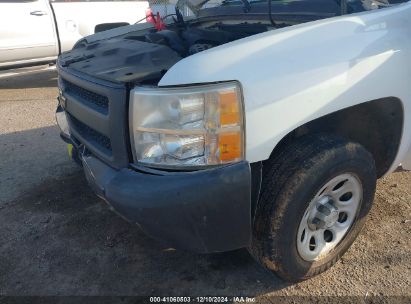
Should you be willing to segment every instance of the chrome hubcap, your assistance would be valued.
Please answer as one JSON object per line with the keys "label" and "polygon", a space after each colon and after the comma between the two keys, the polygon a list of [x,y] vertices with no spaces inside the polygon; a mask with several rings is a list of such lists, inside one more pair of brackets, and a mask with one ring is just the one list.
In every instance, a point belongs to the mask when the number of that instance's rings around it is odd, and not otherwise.
{"label": "chrome hubcap", "polygon": [[319,260],[323,258],[338,245],[348,232],[356,217],[362,198],[362,186],[357,176],[350,173],[337,176],[325,184],[310,203],[304,214],[299,226],[297,237],[297,249],[299,254],[304,260],[309,261]]}

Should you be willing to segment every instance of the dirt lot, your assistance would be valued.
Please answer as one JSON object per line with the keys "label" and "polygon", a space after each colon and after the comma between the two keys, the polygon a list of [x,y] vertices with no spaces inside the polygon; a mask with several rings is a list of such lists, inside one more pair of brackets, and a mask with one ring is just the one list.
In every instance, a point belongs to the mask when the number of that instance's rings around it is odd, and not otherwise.
{"label": "dirt lot", "polygon": [[[411,173],[395,173],[379,181],[375,203],[362,234],[341,261],[328,272],[309,281],[293,285],[286,284],[260,268],[244,250],[212,255],[200,255],[179,251],[171,251],[142,234],[138,228],[129,224],[110,211],[89,189],[81,171],[68,160],[66,148],[58,136],[58,131],[54,121],[55,97],[57,93],[55,71],[45,71],[12,77],[0,77],[0,295],[225,295],[245,295],[268,301],[270,296],[285,295],[357,296],[359,300],[374,296],[411,296]],[[384,298],[388,302],[394,298]],[[402,302],[410,299],[400,298]]]}

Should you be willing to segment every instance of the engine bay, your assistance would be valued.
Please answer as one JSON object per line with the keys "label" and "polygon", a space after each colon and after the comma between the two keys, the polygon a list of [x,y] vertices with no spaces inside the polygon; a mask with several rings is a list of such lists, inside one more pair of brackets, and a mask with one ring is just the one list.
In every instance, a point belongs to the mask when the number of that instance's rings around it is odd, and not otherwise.
{"label": "engine bay", "polygon": [[267,25],[260,23],[250,23],[246,22],[238,24],[227,24],[220,22],[204,28],[192,26],[182,29],[176,27],[159,31],[151,32],[151,31],[142,36],[125,36],[124,39],[133,39],[156,44],[165,45],[177,52],[180,56],[184,57],[189,56],[208,49],[233,41],[267,31],[269,29]]}
{"label": "engine bay", "polygon": [[261,33],[272,29],[271,25],[260,22],[245,22],[230,23],[219,21],[214,23],[200,24],[193,24],[182,26],[176,23],[168,25],[166,29],[158,30],[152,27],[141,30],[131,31],[124,34],[90,42],[86,39],[80,40],[71,51],[64,53],[59,57],[58,64],[62,67],[75,70],[90,76],[117,83],[149,84],[156,85],[163,75],[176,63],[184,58],[209,49],[243,38]]}

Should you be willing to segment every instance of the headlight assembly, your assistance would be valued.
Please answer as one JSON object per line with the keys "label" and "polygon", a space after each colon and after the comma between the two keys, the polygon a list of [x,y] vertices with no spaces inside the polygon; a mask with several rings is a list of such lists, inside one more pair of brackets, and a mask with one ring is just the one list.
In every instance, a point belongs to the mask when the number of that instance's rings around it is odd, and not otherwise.
{"label": "headlight assembly", "polygon": [[244,132],[243,111],[241,91],[239,86],[235,81],[221,84],[195,86],[176,88],[149,88],[137,87],[131,91],[130,106],[130,130],[134,161],[143,164],[160,167],[194,167],[238,162],[244,158]]}

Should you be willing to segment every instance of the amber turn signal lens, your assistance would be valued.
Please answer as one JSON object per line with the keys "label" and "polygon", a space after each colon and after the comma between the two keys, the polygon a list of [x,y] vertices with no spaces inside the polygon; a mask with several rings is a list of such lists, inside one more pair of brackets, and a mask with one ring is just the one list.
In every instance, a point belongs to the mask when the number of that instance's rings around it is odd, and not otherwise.
{"label": "amber turn signal lens", "polygon": [[240,122],[240,115],[238,97],[236,91],[227,91],[219,93],[220,101],[220,125],[225,126],[239,124]]}
{"label": "amber turn signal lens", "polygon": [[219,134],[219,157],[221,161],[236,161],[242,157],[242,137],[240,132],[227,132]]}

